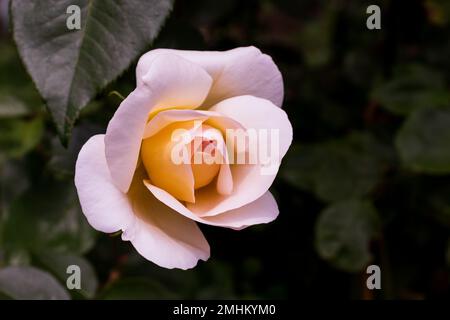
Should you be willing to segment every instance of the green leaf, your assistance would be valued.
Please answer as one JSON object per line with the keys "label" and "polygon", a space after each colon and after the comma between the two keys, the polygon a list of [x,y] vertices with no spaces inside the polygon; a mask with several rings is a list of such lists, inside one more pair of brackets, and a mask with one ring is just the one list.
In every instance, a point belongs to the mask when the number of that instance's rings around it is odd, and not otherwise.
{"label": "green leaf", "polygon": [[13,35],[21,57],[51,113],[61,137],[66,142],[79,112],[96,94],[125,70],[135,58],[145,50],[157,35],[172,6],[172,0],[150,0],[146,1],[132,0],[103,1],[97,0],[82,0],[75,2],[81,9],[81,30],[69,30],[66,25],[66,19],[71,15],[66,13],[67,8],[75,3],[71,0],[45,1],[12,0],[11,5]]}
{"label": "green leaf", "polygon": [[32,264],[31,260],[32,260],[30,253],[27,251],[22,249],[18,249],[10,252],[6,252],[4,264],[7,266],[26,266]]}
{"label": "green leaf", "polygon": [[379,219],[376,210],[369,201],[361,200],[345,200],[331,205],[321,212],[316,225],[315,242],[316,249],[319,255],[337,268],[350,272],[354,272],[361,271],[371,259],[369,247],[369,242],[379,228]]}
{"label": "green leaf", "polygon": [[21,300],[68,300],[70,297],[64,288],[58,283],[56,279],[46,272],[40,270],[33,267],[23,266],[18,266],[14,267],[7,267],[3,269],[0,269],[0,292],[11,298]]}
{"label": "green leaf", "polygon": [[[29,188],[30,184],[29,178],[27,174],[27,170],[24,160],[11,159],[2,163],[0,160],[0,190],[2,190],[0,197],[2,208],[2,215],[0,215],[0,221],[5,218],[8,211],[9,206],[13,200]],[[1,222],[0,227],[1,229]],[[1,242],[0,245],[1,248]]]}
{"label": "green leaf", "polygon": [[7,118],[18,117],[27,115],[31,112],[30,111],[26,105],[26,104],[21,101],[15,97],[14,96],[4,95],[0,95],[0,118]]}
{"label": "green leaf", "polygon": [[83,253],[87,251],[95,244],[95,231],[90,227],[81,211],[73,182],[55,181],[49,180],[33,186],[11,204],[10,213],[4,223],[3,234],[3,243],[11,250],[24,249],[34,253],[48,252],[50,250],[57,252]]}
{"label": "green leaf", "polygon": [[115,282],[105,289],[103,293],[100,295],[100,299],[107,300],[136,300],[159,299],[172,299],[177,297],[174,294],[170,292],[160,284],[158,282],[145,278],[129,278],[127,279],[122,279]]}
{"label": "green leaf", "polygon": [[431,174],[450,174],[450,107],[445,108],[423,108],[417,110],[410,115],[397,134],[395,141],[396,146],[402,160],[407,167],[415,171]]}
{"label": "green leaf", "polygon": [[412,65],[399,69],[393,79],[376,88],[373,93],[373,99],[386,109],[391,112],[398,115],[407,115],[419,108],[428,107],[438,107],[450,105],[450,95],[440,74],[434,71],[418,65]]}
{"label": "green leaf", "polygon": [[[194,299],[236,299],[237,295],[235,289],[236,284],[233,275],[234,269],[229,265],[219,260],[214,260],[205,265],[201,273],[201,279],[197,279],[196,282],[198,287],[195,291]],[[243,272],[243,268],[239,268]],[[244,278],[248,280],[248,277]]]}
{"label": "green leaf", "polygon": [[[183,299],[235,299],[239,296],[236,292],[236,276],[234,272],[235,269],[229,263],[218,259],[209,261],[208,263],[202,264],[191,270],[167,269],[161,268],[155,265],[148,265],[138,253],[134,251],[127,256],[126,262],[123,266],[123,274],[139,276],[139,279],[157,281],[156,287],[161,289],[164,294],[163,298],[167,295],[168,298]],[[132,281],[138,281],[133,276]]]}
{"label": "green leaf", "polygon": [[319,151],[312,145],[306,145],[304,146],[296,144],[298,145],[292,145],[285,158],[281,169],[282,177],[296,187],[309,191],[313,191],[316,180],[316,170],[318,166],[317,162],[320,158]]}
{"label": "green leaf", "polygon": [[88,139],[94,135],[102,132],[103,128],[99,126],[88,123],[81,123],[75,127],[72,133],[72,138],[68,144],[67,148],[63,147],[56,137],[51,141],[52,148],[51,157],[48,165],[51,171],[56,175],[62,177],[68,177],[73,178],[74,174],[75,166],[79,151]]}
{"label": "green leaf", "polygon": [[94,269],[90,263],[83,257],[71,254],[51,253],[42,253],[37,258],[40,263],[63,283],[66,283],[68,276],[67,271],[67,267],[74,264],[80,268],[81,276],[81,289],[74,289],[69,292],[78,293],[83,297],[88,298],[93,298],[98,287],[98,280]]}
{"label": "green leaf", "polygon": [[336,6],[334,2],[331,2],[322,10],[318,16],[306,23],[300,34],[299,43],[307,64],[312,67],[319,67],[325,65],[330,60],[332,53],[332,34],[337,15]]}
{"label": "green leaf", "polygon": [[5,42],[0,44],[0,118],[8,118],[26,116],[36,111],[40,111],[43,106],[39,94],[26,73],[15,47],[7,42]]}
{"label": "green leaf", "polygon": [[377,184],[383,172],[387,162],[391,161],[391,152],[389,148],[383,145],[371,136],[366,134],[355,133],[344,138],[314,145],[296,146],[289,151],[282,172],[283,177],[293,184],[301,189],[314,192],[316,196],[325,201],[335,201],[355,197],[363,196],[371,192]]}
{"label": "green leaf", "polygon": [[13,119],[0,119],[0,153],[3,153],[10,157],[19,158],[36,147],[36,145],[40,142],[44,132],[44,122],[42,117],[37,117],[31,120]]}

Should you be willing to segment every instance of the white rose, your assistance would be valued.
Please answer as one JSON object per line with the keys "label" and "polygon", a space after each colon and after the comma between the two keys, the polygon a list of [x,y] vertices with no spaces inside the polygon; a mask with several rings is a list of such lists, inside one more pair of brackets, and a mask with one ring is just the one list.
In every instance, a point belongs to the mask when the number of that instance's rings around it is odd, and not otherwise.
{"label": "white rose", "polygon": [[[280,108],[283,98],[283,86],[281,74],[271,58],[254,47],[245,47],[222,52],[205,52],[159,49],[148,52],[140,58],[136,69],[137,87],[121,104],[109,124],[105,135],[96,135],[85,144],[80,152],[76,166],[75,182],[83,211],[91,225],[97,230],[109,233],[123,230],[122,239],[130,241],[141,255],[162,267],[187,269],[195,266],[199,259],[206,260],[210,257],[210,248],[196,222],[240,230],[251,225],[270,222],[278,216],[277,204],[268,190],[275,178],[281,160],[292,142],[292,128],[285,112]],[[226,144],[225,129],[262,130],[276,130],[278,135],[276,143],[278,159],[273,163],[275,170],[264,172],[265,163],[248,164],[227,163],[228,154],[218,146]],[[175,163],[173,159],[173,149],[176,143],[172,135],[176,129],[184,129],[213,149],[212,154],[220,153],[225,162],[217,164],[197,164]],[[191,149],[192,153],[201,153],[200,158],[212,151]]]}

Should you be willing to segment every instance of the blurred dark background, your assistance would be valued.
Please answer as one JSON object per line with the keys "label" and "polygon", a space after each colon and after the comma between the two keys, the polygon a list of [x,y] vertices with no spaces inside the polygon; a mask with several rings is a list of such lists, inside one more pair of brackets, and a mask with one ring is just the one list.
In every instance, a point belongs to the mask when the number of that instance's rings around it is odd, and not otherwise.
{"label": "blurred dark background", "polygon": [[[201,226],[212,248],[210,260],[189,271],[163,270],[138,255],[129,243],[120,241],[120,236],[97,233],[88,226],[81,213],[73,185],[73,171],[77,152],[90,135],[104,131],[120,100],[109,92],[115,90],[126,96],[135,86],[134,65],[84,109],[76,124],[68,149],[62,146],[41,99],[21,62],[8,30],[5,0],[0,0],[0,266],[32,265],[53,275],[64,285],[65,279],[61,267],[67,261],[75,261],[85,267],[82,293],[71,293],[74,298],[267,298],[388,299],[448,298],[450,294],[450,102],[449,94],[450,57],[450,2],[442,0],[380,1],[290,1],[286,0],[242,1],[197,1],[177,0],[170,16],[152,47],[203,50],[227,50],[235,47],[253,45],[272,56],[283,74],[285,87],[284,107],[294,127],[294,142],[271,189],[279,204],[280,214],[276,222],[239,231]],[[381,267],[382,290],[368,290],[366,267],[372,263]],[[375,3],[381,7],[381,30],[368,30],[366,7]]]}

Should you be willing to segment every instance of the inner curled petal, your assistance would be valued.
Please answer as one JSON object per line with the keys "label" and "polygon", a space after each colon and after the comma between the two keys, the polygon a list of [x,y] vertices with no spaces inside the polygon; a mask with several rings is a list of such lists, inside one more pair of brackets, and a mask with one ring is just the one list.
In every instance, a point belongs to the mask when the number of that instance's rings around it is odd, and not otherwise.
{"label": "inner curled petal", "polygon": [[198,189],[203,187],[206,186],[212,182],[212,181],[217,175],[219,171],[220,167],[220,165],[215,163],[211,164],[205,163],[207,162],[203,162],[198,164],[192,163],[191,165],[194,178],[194,189]]}
{"label": "inner curled petal", "polygon": [[141,158],[151,183],[169,193],[187,206],[195,203],[197,193],[206,188],[220,195],[230,195],[233,190],[233,179],[230,168],[228,148],[225,142],[224,135],[229,128],[236,129],[242,129],[240,124],[218,113],[206,111],[186,110],[167,110],[159,113],[149,120],[144,134],[141,152]]}
{"label": "inner curled petal", "polygon": [[217,175],[219,171],[220,167],[220,162],[214,157],[217,155],[216,148],[217,143],[213,140],[207,140],[200,136],[194,138],[191,144],[192,155],[191,160],[191,165],[194,178],[194,189],[198,189],[202,187],[207,186]]}
{"label": "inner curled petal", "polygon": [[229,194],[232,190],[232,178],[229,169],[227,150],[223,137],[222,132],[215,128],[204,123],[196,132],[196,135],[191,143],[192,156],[191,160],[195,183],[195,190],[207,186],[215,180],[216,182],[216,191],[222,194]]}
{"label": "inner curled petal", "polygon": [[172,150],[179,144],[184,143],[173,139],[173,135],[176,130],[184,130],[189,131],[193,125],[191,122],[183,122],[170,125],[151,137],[143,140],[141,150],[141,157],[145,168],[149,177],[153,184],[165,190],[181,201],[195,202],[194,185],[194,178],[190,164],[185,162],[173,162]]}

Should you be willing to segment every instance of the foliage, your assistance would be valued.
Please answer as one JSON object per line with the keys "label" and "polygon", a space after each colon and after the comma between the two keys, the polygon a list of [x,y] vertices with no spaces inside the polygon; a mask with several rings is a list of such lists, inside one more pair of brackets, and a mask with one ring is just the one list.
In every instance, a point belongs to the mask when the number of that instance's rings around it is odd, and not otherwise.
{"label": "foliage", "polygon": [[[383,287],[373,298],[421,298],[450,297],[450,60],[450,6],[439,0],[390,1],[308,1],[270,0],[229,1],[143,0],[111,1],[80,0],[82,31],[68,30],[65,25],[66,7],[74,1],[12,0],[8,27],[6,12],[1,11],[6,0],[0,0],[0,299],[54,299],[286,298],[293,294],[319,298],[364,297],[367,264],[377,264],[381,267]],[[294,143],[286,157],[272,191],[279,205],[280,217],[273,223],[236,232],[201,225],[213,249],[211,260],[189,271],[161,269],[138,255],[132,247],[117,236],[97,233],[88,224],[81,212],[73,183],[74,165],[81,146],[93,134],[105,132],[107,124],[120,102],[120,95],[127,96],[135,86],[134,70],[138,56],[147,50],[160,47],[202,50],[223,50],[253,44],[272,56],[282,72],[285,85],[284,107],[294,127]],[[365,28],[367,6],[375,2],[381,6],[383,29],[370,31]],[[82,290],[66,290],[66,267],[75,263],[82,268]]]}
{"label": "foliage", "polygon": [[[35,2],[24,0],[15,0],[11,2],[12,32],[21,57],[51,113],[63,141],[67,139],[80,109],[84,107],[98,92],[123,72],[152,41],[156,36],[172,5],[170,0],[141,1],[137,0],[119,1],[110,1],[84,0],[78,2],[81,12],[82,31],[72,30],[66,27],[66,10],[74,2],[70,0],[56,2],[44,1]],[[31,15],[35,19],[28,19]]]}

